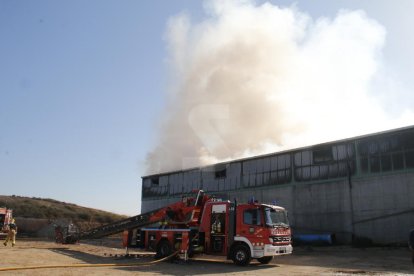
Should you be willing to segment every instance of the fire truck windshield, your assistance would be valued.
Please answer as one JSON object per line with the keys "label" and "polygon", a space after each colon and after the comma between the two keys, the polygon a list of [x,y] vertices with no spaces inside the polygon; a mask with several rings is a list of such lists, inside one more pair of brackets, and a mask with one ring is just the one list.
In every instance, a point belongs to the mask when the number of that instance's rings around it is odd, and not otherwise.
{"label": "fire truck windshield", "polygon": [[284,226],[289,226],[289,224],[287,214],[285,210],[279,210],[271,208],[265,208],[264,211],[265,211],[265,215],[266,225],[271,227]]}

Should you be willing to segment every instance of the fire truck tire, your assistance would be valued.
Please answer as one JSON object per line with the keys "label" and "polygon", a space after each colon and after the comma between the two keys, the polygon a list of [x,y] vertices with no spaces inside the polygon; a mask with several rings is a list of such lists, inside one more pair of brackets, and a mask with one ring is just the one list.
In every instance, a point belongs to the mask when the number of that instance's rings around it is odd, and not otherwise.
{"label": "fire truck tire", "polygon": [[273,256],[265,256],[267,257],[258,258],[257,260],[262,264],[267,264],[271,262],[273,258]]}
{"label": "fire truck tire", "polygon": [[251,260],[250,248],[245,245],[239,244],[234,247],[232,251],[232,259],[233,261],[236,265],[245,266],[249,264]]}
{"label": "fire truck tire", "polygon": [[166,240],[161,240],[157,245],[155,258],[158,259],[160,259],[168,256],[172,254],[173,252],[172,247],[168,241]]}

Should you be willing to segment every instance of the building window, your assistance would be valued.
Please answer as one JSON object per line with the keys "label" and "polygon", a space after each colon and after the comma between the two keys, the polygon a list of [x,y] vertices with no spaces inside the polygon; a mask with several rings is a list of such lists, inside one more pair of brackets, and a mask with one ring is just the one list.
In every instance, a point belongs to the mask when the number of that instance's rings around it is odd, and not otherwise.
{"label": "building window", "polygon": [[414,168],[414,151],[409,151],[405,153],[406,165],[407,168]]}
{"label": "building window", "polygon": [[358,141],[358,151],[360,158],[361,173],[375,173],[386,172],[394,170],[401,170],[407,168],[414,168],[414,131],[408,131],[396,134],[390,134],[367,138]]}
{"label": "building window", "polygon": [[368,158],[366,157],[362,157],[361,159],[360,157],[360,161],[361,171],[364,173],[368,173],[369,171],[369,165]]}
{"label": "building window", "polygon": [[305,150],[294,153],[295,175],[295,181],[305,181],[329,179],[333,178],[344,177],[355,173],[355,152],[353,144],[350,143],[346,144],[336,144],[316,147],[311,150]]}
{"label": "building window", "polygon": [[414,131],[410,130],[396,134],[380,135],[374,137],[366,138],[358,142],[358,152],[360,157],[361,173],[375,173],[384,172],[414,168]]}
{"label": "building window", "polygon": [[401,153],[393,153],[392,156],[392,160],[393,170],[399,170],[404,168],[404,157],[403,153],[399,152]]}
{"label": "building window", "polygon": [[313,150],[313,164],[318,164],[330,162],[333,160],[332,149],[332,147],[330,146],[328,147],[323,147],[317,148]]}
{"label": "building window", "polygon": [[392,167],[391,155],[389,154],[381,156],[381,163],[382,171],[391,171]]}
{"label": "building window", "polygon": [[379,156],[373,156],[371,157],[370,158],[370,166],[371,172],[379,172],[381,171],[380,164],[380,160]]}
{"label": "building window", "polygon": [[164,196],[168,194],[168,187],[169,186],[160,184],[159,177],[149,177],[151,178],[146,178],[143,180],[142,197],[145,198],[157,197]]}

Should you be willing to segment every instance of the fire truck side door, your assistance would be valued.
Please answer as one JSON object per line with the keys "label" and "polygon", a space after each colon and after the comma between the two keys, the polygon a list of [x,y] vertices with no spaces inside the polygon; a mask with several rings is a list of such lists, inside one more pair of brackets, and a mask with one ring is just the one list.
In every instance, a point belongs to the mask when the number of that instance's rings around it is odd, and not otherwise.
{"label": "fire truck side door", "polygon": [[257,240],[260,240],[261,236],[262,226],[262,213],[260,208],[256,207],[252,207],[244,210],[243,210],[241,227],[240,231],[240,235],[245,237],[250,241],[253,243]]}

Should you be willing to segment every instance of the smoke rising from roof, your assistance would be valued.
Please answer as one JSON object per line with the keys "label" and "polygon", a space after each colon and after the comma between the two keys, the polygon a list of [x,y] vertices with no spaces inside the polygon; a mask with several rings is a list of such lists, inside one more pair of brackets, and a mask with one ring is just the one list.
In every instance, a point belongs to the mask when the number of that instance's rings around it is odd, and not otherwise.
{"label": "smoke rising from roof", "polygon": [[404,119],[390,119],[384,111],[373,90],[375,80],[382,69],[381,50],[385,41],[385,29],[362,11],[339,11],[335,18],[322,18],[314,19],[294,7],[283,8],[267,3],[260,6],[248,1],[210,1],[205,3],[207,18],[201,22],[192,23],[188,15],[180,14],[171,19],[168,25],[166,36],[168,44],[172,83],[159,131],[159,141],[147,158],[147,174],[188,168],[216,162],[338,139],[398,126],[411,121],[414,115],[409,111],[405,112]]}

